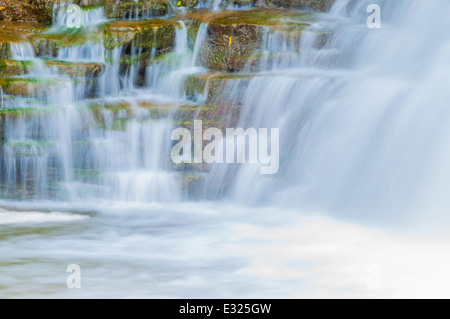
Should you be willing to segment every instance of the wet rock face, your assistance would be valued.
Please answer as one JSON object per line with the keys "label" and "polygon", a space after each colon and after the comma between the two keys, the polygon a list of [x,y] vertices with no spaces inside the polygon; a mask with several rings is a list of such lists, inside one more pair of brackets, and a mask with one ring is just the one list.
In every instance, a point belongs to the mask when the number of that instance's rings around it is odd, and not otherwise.
{"label": "wet rock face", "polygon": [[0,59],[10,59],[11,57],[11,44],[26,41],[26,40],[25,36],[20,32],[16,32],[6,31],[0,29]]}
{"label": "wet rock face", "polygon": [[211,24],[208,31],[210,32],[211,36],[207,43],[208,49],[202,51],[201,60],[208,68],[215,70],[231,72],[238,71],[243,69],[250,54],[259,48],[259,43],[258,39],[262,36],[262,30],[260,27],[248,25],[231,25],[225,26],[223,25]]}
{"label": "wet rock face", "polygon": [[[72,2],[83,7],[104,6],[107,17],[112,19],[147,18],[163,16],[167,15],[169,11],[169,6],[166,0],[140,0],[136,1],[130,0],[123,1],[105,0],[98,0],[94,1],[84,0],[76,0]],[[52,22],[53,7],[54,3],[66,2],[61,0],[0,0],[0,21],[29,22],[36,22],[48,24]]]}
{"label": "wet rock face", "polygon": [[[281,40],[298,49],[304,28],[310,25],[318,15],[312,11],[326,11],[331,0],[234,0],[222,0],[220,8],[231,10],[219,11],[192,9],[184,9],[174,12],[167,0],[73,0],[85,9],[102,6],[109,20],[98,25],[75,29],[49,27],[50,15],[39,19],[33,12],[32,3],[39,7],[38,3],[54,4],[51,0],[32,2],[17,0],[0,0],[0,4],[19,2],[31,12],[27,15],[16,13],[15,22],[9,9],[0,10],[9,20],[0,21],[0,86],[2,93],[0,112],[0,144],[5,124],[15,119],[19,122],[26,118],[41,118],[47,122],[48,115],[58,111],[58,107],[43,108],[53,95],[68,85],[81,92],[83,103],[77,104],[77,115],[84,119],[77,129],[84,134],[84,130],[105,130],[126,131],[130,122],[153,120],[170,120],[174,127],[192,129],[195,120],[202,120],[204,129],[213,127],[221,129],[238,126],[240,122],[247,123],[252,116],[252,111],[243,107],[245,94],[261,63],[263,69],[278,58],[276,51],[266,47],[268,37],[275,34],[277,41]],[[158,88],[149,83],[147,76],[155,74],[160,79],[193,60],[188,54],[186,64],[180,52],[197,50],[196,38],[201,45],[196,62],[206,68],[200,73],[185,75],[181,80],[177,74],[175,81],[181,90],[172,93],[183,102],[166,102],[147,100],[139,100],[119,102],[101,101],[106,93],[101,90],[105,80],[118,80],[132,84],[133,88]],[[28,43],[33,46],[35,54],[52,74],[48,79],[35,74],[34,61],[11,60],[15,49],[12,43]],[[181,184],[192,196],[192,191],[200,181],[198,170],[202,174],[210,168],[205,164],[186,164],[174,165],[167,153],[167,159],[174,170],[191,172],[184,175]],[[11,144],[18,159],[38,157],[33,148],[44,154],[51,153],[45,144],[20,145],[5,141]],[[68,53],[87,51],[98,46],[105,49],[104,59],[85,60]],[[187,31],[186,50],[174,51],[176,36],[184,35]],[[80,180],[90,181],[86,173],[92,168],[79,166],[74,173]],[[86,153],[89,141],[82,137],[71,147]],[[180,0],[180,6],[191,8],[206,0]],[[263,8],[235,11],[239,7],[255,5]],[[327,40],[327,33],[318,40],[317,47],[323,46]],[[27,108],[17,108],[21,101],[25,101]],[[121,82],[118,86],[126,88]]]}
{"label": "wet rock face", "polygon": [[53,0],[0,0],[0,7],[4,10],[0,10],[0,21],[28,22],[51,23],[52,21],[52,16]]}
{"label": "wet rock face", "polygon": [[119,46],[131,46],[142,49],[149,50],[155,48],[163,53],[172,49],[175,36],[176,23],[167,20],[153,19],[154,20],[132,21],[116,21],[108,24],[103,28],[104,34],[105,49],[112,49]]}
{"label": "wet rock face", "polygon": [[10,46],[9,42],[5,41],[3,43],[0,39],[0,59],[9,59],[11,55],[10,52]]}
{"label": "wet rock face", "polygon": [[196,0],[180,0],[177,4],[177,6],[181,6],[189,8],[191,8],[195,7],[198,3],[200,1]]}
{"label": "wet rock face", "polygon": [[105,67],[105,65],[101,63],[97,63],[79,62],[74,63],[58,61],[50,60],[45,62],[45,66],[55,69],[58,73],[66,75],[72,78],[94,78],[99,77],[102,73]]}
{"label": "wet rock face", "polygon": [[[295,33],[299,34],[310,22],[311,14],[307,12],[298,10],[266,9],[255,9],[257,10],[235,11],[226,11],[215,13],[192,12],[188,17],[209,25],[207,39],[203,44],[200,53],[199,60],[202,65],[212,70],[226,72],[238,72],[247,67],[252,68],[251,64],[261,47],[265,30],[269,30],[279,32],[288,35],[291,33]],[[295,22],[294,23],[286,22],[287,17]]]}
{"label": "wet rock face", "polygon": [[126,19],[147,18],[164,16],[168,14],[169,10],[169,4],[164,0],[144,0],[134,1],[107,1],[105,8],[106,14],[108,18],[115,19]]}
{"label": "wet rock face", "polygon": [[288,7],[293,7],[312,10],[315,11],[320,11],[324,12],[330,9],[335,0],[257,0],[256,7],[265,8]]}

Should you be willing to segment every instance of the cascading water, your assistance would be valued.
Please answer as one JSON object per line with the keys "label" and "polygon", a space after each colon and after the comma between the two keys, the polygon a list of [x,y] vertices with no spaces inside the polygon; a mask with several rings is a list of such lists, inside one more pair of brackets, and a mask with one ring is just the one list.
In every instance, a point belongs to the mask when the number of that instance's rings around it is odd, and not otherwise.
{"label": "cascading water", "polygon": [[[250,165],[242,167],[229,190],[230,198],[247,202],[322,210],[335,215],[388,223],[423,216],[423,211],[433,207],[433,214],[442,214],[448,205],[443,193],[446,168],[436,164],[435,153],[441,159],[446,158],[445,151],[438,151],[437,144],[445,134],[444,124],[436,126],[439,113],[443,122],[443,106],[446,100],[445,94],[433,99],[429,84],[439,91],[443,71],[430,74],[432,68],[419,63],[420,57],[427,56],[429,61],[441,61],[445,50],[445,41],[430,35],[426,45],[415,37],[427,38],[425,29],[414,21],[415,12],[429,12],[429,16],[444,17],[450,8],[444,4],[431,8],[422,3],[383,2],[381,6],[387,12],[396,12],[405,17],[396,16],[392,26],[387,14],[384,27],[378,30],[368,29],[362,17],[369,2],[338,1],[331,13],[339,25],[324,46],[318,46],[321,32],[330,29],[329,21],[314,24],[299,37],[286,37],[269,30],[264,33],[263,58],[258,66],[262,74],[250,77],[243,108],[252,114],[252,120],[240,122],[242,127],[279,127],[281,136],[280,148],[292,150],[283,154],[281,172],[275,177],[260,176],[258,169]],[[230,167],[216,165],[206,188],[208,197],[218,193],[217,187],[229,181]],[[348,24],[347,7],[356,23]],[[236,82],[230,92],[244,85],[242,80]],[[436,107],[432,109],[420,107],[431,103]]]}
{"label": "cascading water", "polygon": [[[443,254],[447,241],[431,240],[425,244],[410,234],[397,233],[399,226],[427,224],[434,230],[445,217],[448,204],[447,187],[450,171],[447,167],[447,113],[450,42],[445,32],[450,6],[445,0],[379,1],[336,0],[329,12],[282,16],[283,29],[269,23],[256,31],[261,37],[260,46],[247,56],[241,71],[218,72],[205,68],[205,50],[222,37],[228,45],[213,58],[227,57],[237,40],[239,22],[235,16],[221,22],[227,32],[220,34],[209,25],[212,15],[223,19],[225,1],[200,1],[197,6],[211,8],[195,24],[187,9],[173,19],[152,21],[150,11],[129,10],[119,25],[109,29],[104,8],[83,10],[81,30],[67,30],[68,12],[55,6],[54,25],[45,35],[49,44],[59,34],[100,36],[50,50],[26,42],[10,43],[11,59],[27,65],[26,71],[8,80],[29,83],[24,92],[2,92],[1,196],[0,225],[7,229],[0,247],[0,266],[5,277],[0,286],[0,295],[39,296],[43,293],[68,297],[95,296],[209,297],[211,286],[224,288],[213,297],[358,296],[397,296],[408,290],[407,296],[427,296],[428,282],[417,282],[418,278],[434,278],[429,296],[446,294],[448,276],[440,275],[450,263]],[[175,167],[169,156],[174,142],[170,138],[174,127],[193,127],[191,119],[180,116],[180,111],[204,117],[205,125],[226,123],[232,115],[213,111],[218,106],[236,106],[240,112],[236,127],[280,128],[280,168],[276,175],[261,175],[259,164],[214,164],[209,168]],[[87,286],[79,295],[66,289],[50,273],[64,272],[68,263],[81,265]],[[367,289],[366,270],[373,265],[381,268],[387,285],[378,291]],[[366,6],[376,2],[382,9],[382,29],[368,29]],[[371,228],[375,224],[391,227],[394,233]],[[18,288],[18,282],[36,283],[35,287]],[[170,40],[163,48],[158,41],[162,34]],[[125,41],[145,29],[148,35]],[[346,223],[350,219],[362,222],[364,226]],[[133,286],[135,291],[124,292],[123,286]],[[136,29],[131,23],[145,21]],[[189,80],[197,83],[187,90]],[[108,38],[102,32],[117,33]],[[175,25],[173,35],[166,31]]]}

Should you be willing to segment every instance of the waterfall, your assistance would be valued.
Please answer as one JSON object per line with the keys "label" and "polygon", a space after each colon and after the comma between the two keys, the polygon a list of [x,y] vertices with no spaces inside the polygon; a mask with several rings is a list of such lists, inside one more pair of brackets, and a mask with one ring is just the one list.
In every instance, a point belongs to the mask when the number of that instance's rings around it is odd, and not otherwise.
{"label": "waterfall", "polygon": [[105,58],[104,56],[105,54],[104,46],[100,43],[95,43],[91,41],[87,41],[87,42],[77,46],[61,48],[59,49],[57,57],[58,60],[75,61],[97,61],[104,62]]}
{"label": "waterfall", "polygon": [[188,32],[184,21],[178,21],[179,26],[176,30],[174,51],[172,55],[160,62],[151,64],[147,69],[146,74],[147,87],[152,88],[157,94],[163,94],[184,99],[183,82],[187,75],[205,71],[202,67],[197,66],[197,61],[201,45],[205,41],[207,25],[201,24],[194,43],[194,47],[191,52],[188,43]]}
{"label": "waterfall", "polygon": [[35,57],[34,50],[31,44],[26,42],[22,43],[11,43],[10,45],[11,53],[11,57],[12,59],[21,61],[26,60],[33,60]]}
{"label": "waterfall", "polygon": [[[168,297],[172,298],[397,297],[441,297],[448,294],[448,221],[450,177],[450,95],[449,91],[450,55],[450,3],[446,0],[336,0],[328,12],[291,8],[242,8],[251,1],[200,0],[194,9],[172,9],[163,17],[154,18],[141,1],[126,3],[117,19],[105,21],[111,7],[83,9],[81,30],[67,29],[67,4],[54,5],[54,26],[46,28],[9,21],[2,25],[0,77],[0,224],[2,228],[0,251],[2,274],[0,297]],[[279,129],[279,143],[269,138],[269,152],[279,147],[279,169],[276,174],[262,174],[263,163],[174,163],[174,145],[193,146],[186,154],[195,156],[198,148],[195,131],[200,119],[207,128],[232,128]],[[83,289],[66,289],[64,271],[75,264],[82,269]],[[369,28],[367,7],[374,4],[381,6],[381,28]],[[175,129],[191,132],[194,141],[171,140]],[[237,159],[249,149],[234,147]],[[280,4],[274,1],[258,1],[255,6]],[[319,1],[302,1],[282,4],[311,4]],[[217,134],[213,142],[229,141]],[[34,30],[32,34],[10,28]]]}
{"label": "waterfall", "polygon": [[[445,159],[448,155],[439,147],[445,140],[430,137],[445,136],[444,116],[440,116],[446,95],[428,96],[429,88],[444,90],[441,84],[446,53],[445,37],[429,33],[427,28],[410,21],[420,12],[443,17],[449,10],[447,5],[430,6],[414,1],[410,3],[378,1],[383,9],[383,28],[376,30],[366,28],[365,10],[370,1],[337,0],[326,19],[318,19],[299,33],[286,33],[270,27],[263,28],[261,49],[243,71],[246,76],[227,85],[222,95],[229,105],[240,105],[245,113],[252,114],[252,118],[242,118],[238,124],[242,127],[279,128],[281,133],[280,149],[285,149],[279,174],[275,176],[260,176],[257,165],[214,165],[198,191],[200,198],[226,199],[250,204],[299,205],[350,216],[373,216],[403,211],[420,211],[432,201],[437,210],[444,209],[447,201],[443,191],[430,191],[445,186],[447,170],[437,161],[438,157]],[[141,97],[149,94],[165,101],[189,103],[182,86],[188,75],[206,73],[198,59],[208,38],[208,24],[200,23],[195,41],[189,43],[188,29],[184,21],[177,20],[173,52],[156,58],[156,48],[152,49],[150,62],[143,71],[140,48],[119,46],[106,51],[103,44],[89,41],[76,46],[59,48],[56,59],[68,62],[84,61],[105,64],[105,69],[96,83],[95,98],[123,100],[133,106],[132,118],[121,133],[91,130],[88,136],[78,136],[88,144],[100,141],[111,146],[98,154],[91,164],[93,169],[108,172],[98,183],[103,187],[122,190],[114,197],[131,200],[129,174],[140,173],[140,188],[152,193],[150,185],[158,169],[136,164],[137,158],[146,158],[150,148],[166,149],[171,142],[163,146],[152,140],[147,140],[146,134],[160,137],[171,128],[170,117],[159,123],[146,115],[144,123],[136,119],[147,111],[135,103]],[[50,77],[57,77],[60,85],[47,91],[44,97],[30,96],[65,108],[84,98],[86,89],[78,90],[68,78],[35,62],[40,71],[35,68],[28,76],[46,73]],[[61,144],[67,143],[53,161],[63,163],[65,174],[57,175],[69,185],[72,179],[69,167],[74,165],[69,158],[77,156],[69,151],[74,137],[69,133]],[[105,161],[115,162],[113,149],[122,143],[129,144],[133,136],[142,141],[142,154],[135,148],[123,148],[122,152],[134,155],[118,164],[105,165]],[[38,61],[30,44],[11,44],[12,59]],[[103,10],[86,10],[83,20],[88,26],[102,22]],[[81,122],[95,115],[78,113],[67,127],[77,131]],[[107,129],[121,119],[104,108],[104,122]],[[206,75],[205,93],[198,92],[194,102],[206,102],[209,79]],[[67,18],[60,12],[54,25],[62,26]],[[126,51],[132,62],[125,67],[120,60]],[[79,147],[84,152],[93,152],[92,147]],[[414,41],[415,37],[427,39],[418,44]],[[154,172],[146,180],[145,169]],[[175,182],[169,188],[177,195]],[[415,63],[427,56],[427,63]],[[420,104],[430,105],[426,112]],[[138,76],[146,79],[138,85]],[[399,44],[394,35],[403,37]],[[169,198],[161,194],[153,198]],[[18,138],[12,134],[11,141]],[[38,176],[46,175],[40,170]]]}
{"label": "waterfall", "polygon": [[71,21],[73,23],[77,22],[83,27],[91,28],[96,26],[107,21],[105,17],[104,9],[102,7],[98,8],[91,8],[87,9],[76,7],[72,11],[68,11],[70,4],[66,2],[66,5],[62,5],[59,9],[54,9],[54,23],[53,21],[54,28],[67,28]]}

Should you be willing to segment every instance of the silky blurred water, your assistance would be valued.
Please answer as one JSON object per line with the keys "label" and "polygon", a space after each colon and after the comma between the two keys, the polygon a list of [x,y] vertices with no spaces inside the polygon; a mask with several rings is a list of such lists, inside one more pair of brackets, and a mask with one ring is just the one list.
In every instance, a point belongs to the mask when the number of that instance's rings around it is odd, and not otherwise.
{"label": "silky blurred water", "polygon": [[[276,207],[254,208],[222,203],[200,203],[132,205],[117,202],[100,204],[94,209],[80,206],[76,211],[63,203],[42,203],[32,208],[30,204],[18,203],[21,212],[0,212],[3,219],[0,246],[1,255],[0,296],[4,298],[28,297],[49,298],[299,298],[387,298],[448,297],[448,291],[450,259],[443,252],[449,244],[448,236],[443,237],[427,234],[401,233],[337,221],[320,214],[303,214],[298,211],[283,211]],[[79,265],[81,270],[81,289],[67,289],[66,281],[70,274],[65,269],[72,264]]]}
{"label": "silky blurred water", "polygon": [[[106,52],[101,44],[89,43],[59,51],[58,58],[68,60],[94,60],[105,64],[105,71],[96,90],[97,97],[112,99],[118,96],[133,106],[133,118],[121,132],[90,129],[83,136],[78,128],[94,122],[92,116],[79,113],[73,106],[86,95],[86,90],[66,83],[62,88],[48,93],[43,100],[50,105],[65,100],[64,108],[55,114],[31,121],[18,120],[7,124],[5,134],[10,144],[37,139],[36,127],[43,121],[43,135],[56,142],[52,157],[36,156],[21,161],[25,169],[18,172],[10,145],[4,146],[4,178],[11,184],[18,179],[26,187],[28,171],[35,177],[29,201],[3,200],[0,215],[0,297],[126,298],[139,297],[165,298],[354,297],[358,298],[387,297],[447,297],[450,281],[448,249],[449,169],[448,81],[450,40],[447,30],[449,6],[448,1],[374,1],[382,7],[383,24],[380,30],[367,29],[366,22],[368,1],[338,0],[332,9],[299,35],[284,37],[269,28],[265,29],[257,71],[240,80],[226,87],[227,103],[234,104],[241,100],[242,108],[253,117],[240,119],[240,126],[280,128],[281,168],[277,176],[262,176],[257,166],[236,166],[215,165],[209,174],[203,174],[195,196],[184,196],[175,175],[161,156],[171,144],[165,138],[174,126],[170,116],[157,122],[137,107],[137,99],[168,100],[172,103],[187,102],[181,86],[186,75],[207,71],[198,65],[199,52],[208,36],[206,23],[201,25],[194,43],[188,48],[186,25],[178,20],[174,57],[146,68],[145,90],[136,90],[137,69],[133,66],[124,74],[118,74],[122,47]],[[82,183],[73,176],[73,169],[80,161],[102,172],[96,183]],[[62,186],[63,199],[55,199],[42,188],[49,183],[48,165],[59,170],[58,181]],[[66,268],[73,263],[81,267],[81,289],[68,289]],[[28,45],[17,45],[12,49],[17,60],[35,59]],[[96,147],[81,146],[77,153],[70,144],[78,135]],[[318,45],[319,31],[332,30],[326,45]],[[84,17],[94,24],[101,20],[101,10]],[[112,126],[112,114],[104,109],[105,127]],[[38,63],[39,70],[63,79]],[[131,55],[137,56],[137,48],[131,48]],[[204,95],[195,102],[205,102]]]}

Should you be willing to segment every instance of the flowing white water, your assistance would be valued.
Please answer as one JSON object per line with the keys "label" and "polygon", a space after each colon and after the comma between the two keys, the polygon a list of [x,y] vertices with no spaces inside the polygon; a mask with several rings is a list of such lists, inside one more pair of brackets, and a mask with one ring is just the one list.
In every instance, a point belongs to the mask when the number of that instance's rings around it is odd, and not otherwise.
{"label": "flowing white water", "polygon": [[54,10],[58,12],[54,16],[56,17],[53,24],[55,28],[65,27],[72,27],[75,25],[77,25],[85,27],[90,28],[107,21],[103,8],[95,8],[85,9],[78,7],[70,7],[70,3],[66,3],[66,4]]}
{"label": "flowing white water", "polygon": [[[200,26],[194,46],[189,48],[187,27],[180,21],[176,34],[173,58],[146,67],[146,88],[137,89],[138,64],[131,64],[124,73],[119,62],[125,49],[120,47],[108,52],[99,48],[77,47],[60,52],[62,59],[73,60],[93,59],[108,64],[95,92],[107,102],[126,102],[132,104],[131,113],[124,109],[116,113],[104,106],[99,113],[75,111],[73,93],[49,94],[46,98],[64,109],[59,112],[28,118],[6,118],[2,164],[3,194],[42,200],[33,202],[3,202],[8,211],[0,213],[4,232],[0,246],[1,283],[0,296],[127,297],[211,297],[211,287],[217,290],[216,297],[448,297],[448,235],[440,237],[398,231],[399,226],[428,225],[433,232],[445,225],[450,177],[448,143],[448,80],[450,40],[446,32],[450,7],[447,1],[362,1],[338,0],[330,12],[300,34],[286,35],[266,28],[257,73],[228,85],[224,94],[230,104],[239,103],[250,118],[242,118],[239,125],[243,127],[280,128],[281,165],[279,175],[262,176],[257,165],[237,166],[215,165],[210,173],[203,175],[194,202],[183,196],[177,173],[171,170],[167,156],[172,143],[167,139],[174,125],[170,116],[157,120],[135,102],[140,99],[186,99],[180,87],[186,75],[204,71],[198,65],[199,53],[208,36],[206,23]],[[383,27],[378,30],[368,29],[365,24],[367,3],[378,2],[383,9]],[[65,286],[67,265],[76,263],[82,267],[82,290],[68,290]],[[14,49],[15,60],[30,60],[26,45]],[[391,232],[374,228],[374,224],[393,226]],[[133,58],[141,55],[137,47],[127,51]],[[362,221],[364,226],[348,223],[348,219]],[[237,99],[239,90],[244,90],[244,96]],[[327,32],[327,42],[322,41],[323,32]]]}
{"label": "flowing white water", "polygon": [[[251,78],[244,101],[244,108],[252,112],[252,121],[240,123],[245,127],[280,127],[280,149],[290,149],[284,156],[280,174],[275,177],[260,176],[259,170],[249,165],[241,168],[230,191],[233,199],[262,204],[268,202],[281,206],[313,208],[326,211],[336,216],[386,223],[408,221],[414,223],[417,218],[442,217],[450,204],[445,194],[448,186],[445,182],[450,176],[445,164],[448,153],[443,145],[448,133],[444,106],[450,97],[444,91],[444,76],[448,63],[445,58],[448,48],[448,37],[418,24],[418,15],[442,22],[450,9],[446,3],[437,1],[430,5],[419,1],[405,2],[400,1],[380,3],[385,12],[399,13],[395,16],[385,15],[382,28],[378,30],[366,28],[364,11],[368,3],[363,1],[353,6],[344,1],[338,1],[333,11],[336,22],[332,37],[324,47],[315,47],[319,29],[330,29],[329,21],[313,26],[311,32],[304,32],[298,44],[292,39],[282,38],[275,33],[266,33],[265,50],[271,55],[260,64],[266,76]],[[218,192],[215,186],[229,181],[229,168],[217,165],[206,188],[213,194]],[[351,8],[350,17],[342,15],[342,8]]]}

